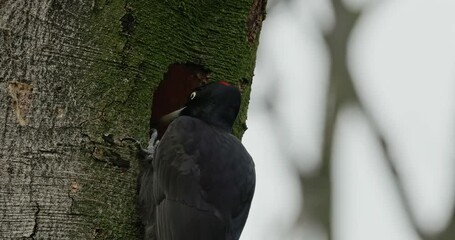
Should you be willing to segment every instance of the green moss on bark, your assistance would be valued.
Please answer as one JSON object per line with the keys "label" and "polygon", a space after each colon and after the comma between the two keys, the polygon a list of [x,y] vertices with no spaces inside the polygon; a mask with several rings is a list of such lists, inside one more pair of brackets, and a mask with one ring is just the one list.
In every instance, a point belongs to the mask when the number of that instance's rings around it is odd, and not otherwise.
{"label": "green moss on bark", "polygon": [[[257,43],[249,43],[246,23],[252,4],[252,0],[233,1],[207,0],[137,0],[133,1],[117,0],[97,0],[87,18],[87,28],[84,34],[84,40],[90,45],[95,46],[87,54],[89,69],[86,73],[87,77],[81,84],[83,98],[88,101],[82,108],[91,116],[85,124],[88,137],[85,147],[83,167],[90,178],[80,180],[82,187],[79,195],[75,199],[74,212],[88,215],[93,227],[94,235],[102,239],[131,239],[138,236],[135,208],[137,166],[134,151],[128,151],[125,146],[112,146],[101,139],[102,134],[111,133],[117,140],[122,137],[133,137],[145,143],[147,142],[153,92],[161,81],[169,65],[176,63],[195,63],[203,66],[211,71],[210,80],[215,81],[224,80],[241,87],[243,96],[243,104],[233,133],[241,137],[245,129],[246,114],[249,98],[251,81],[253,74]],[[117,152],[131,163],[129,169],[121,169],[109,163],[96,160],[96,148],[108,153],[107,149]]]}

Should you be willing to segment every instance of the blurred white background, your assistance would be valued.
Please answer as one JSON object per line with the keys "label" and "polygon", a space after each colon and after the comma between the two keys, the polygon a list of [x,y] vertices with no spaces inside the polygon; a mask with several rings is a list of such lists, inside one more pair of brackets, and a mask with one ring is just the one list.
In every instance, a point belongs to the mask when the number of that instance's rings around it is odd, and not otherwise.
{"label": "blurred white background", "polygon": [[[451,216],[455,195],[455,163],[454,159],[455,121],[455,0],[345,0],[345,4],[351,9],[361,10],[362,14],[350,37],[347,61],[356,87],[362,101],[377,121],[389,144],[391,153],[396,161],[419,226],[425,231],[436,232],[442,230]],[[263,24],[247,122],[249,128],[244,135],[243,141],[256,163],[257,179],[256,193],[242,240],[279,240],[296,239],[313,240],[324,239],[315,228],[301,228],[297,223],[304,199],[297,172],[311,173],[317,166],[320,153],[329,72],[330,56],[321,33],[331,30],[334,22],[333,10],[330,0],[269,0],[268,15]],[[419,240],[407,218],[377,142],[366,120],[356,107],[347,107],[342,110],[336,125],[331,172],[333,184],[333,238],[337,240]],[[300,156],[298,162],[289,159],[289,155]],[[275,108],[276,116],[270,113],[271,108]]]}

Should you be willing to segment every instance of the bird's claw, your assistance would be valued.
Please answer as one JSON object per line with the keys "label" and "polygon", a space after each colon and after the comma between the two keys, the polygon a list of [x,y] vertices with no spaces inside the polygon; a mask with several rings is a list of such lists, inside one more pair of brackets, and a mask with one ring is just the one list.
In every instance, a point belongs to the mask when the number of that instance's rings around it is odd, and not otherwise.
{"label": "bird's claw", "polygon": [[153,157],[157,148],[159,144],[159,140],[157,140],[158,136],[158,133],[156,129],[152,129],[152,133],[148,143],[147,149],[145,151],[147,154],[147,158],[153,159]]}
{"label": "bird's claw", "polygon": [[124,141],[132,141],[135,145],[138,151],[139,157],[141,161],[141,162],[150,163],[153,159],[156,149],[159,143],[159,140],[157,140],[158,136],[158,133],[156,129],[152,129],[152,133],[148,143],[148,145],[146,149],[142,148],[142,147],[139,141],[135,139],[130,137],[124,138],[121,139],[122,143]]}

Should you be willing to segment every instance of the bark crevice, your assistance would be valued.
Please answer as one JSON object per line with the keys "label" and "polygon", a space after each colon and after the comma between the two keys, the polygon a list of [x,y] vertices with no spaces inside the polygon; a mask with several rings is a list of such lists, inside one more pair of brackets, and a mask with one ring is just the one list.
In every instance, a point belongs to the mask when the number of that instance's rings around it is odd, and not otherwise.
{"label": "bark crevice", "polygon": [[39,221],[38,223],[39,216],[39,212],[40,214],[41,209],[38,202],[35,202],[36,212],[35,210],[34,217],[34,224],[32,232],[29,237],[29,238],[34,239],[35,239],[36,234],[38,231]]}

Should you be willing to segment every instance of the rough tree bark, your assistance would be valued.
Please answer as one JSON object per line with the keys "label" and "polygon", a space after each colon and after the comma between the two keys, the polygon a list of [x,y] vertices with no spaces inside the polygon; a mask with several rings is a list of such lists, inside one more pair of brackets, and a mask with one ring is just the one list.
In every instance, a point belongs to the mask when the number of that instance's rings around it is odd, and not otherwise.
{"label": "rough tree bark", "polygon": [[238,85],[243,91],[243,106],[234,132],[239,135],[245,130],[246,113],[261,23],[264,18],[266,0],[247,0],[231,1],[209,0],[0,0],[0,238],[53,239],[137,239],[141,234],[135,207],[137,166],[135,149],[129,144],[119,140],[124,137],[133,137],[145,143],[150,129],[152,98],[165,74],[170,78],[184,77],[175,83],[186,86],[170,86],[184,89],[173,97],[180,98],[191,86],[184,81],[225,80]]}

